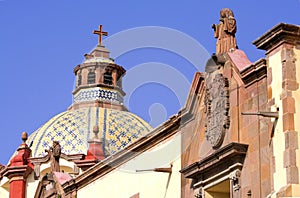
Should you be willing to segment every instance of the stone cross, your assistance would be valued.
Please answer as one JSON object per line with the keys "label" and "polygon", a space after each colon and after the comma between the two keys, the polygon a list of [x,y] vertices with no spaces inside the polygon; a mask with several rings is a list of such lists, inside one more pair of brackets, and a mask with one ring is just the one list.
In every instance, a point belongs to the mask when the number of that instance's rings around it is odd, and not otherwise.
{"label": "stone cross", "polygon": [[101,47],[102,45],[102,36],[108,36],[108,32],[106,32],[102,31],[102,25],[100,25],[99,28],[99,30],[94,30],[94,32],[92,33],[99,35],[99,38],[98,43]]}

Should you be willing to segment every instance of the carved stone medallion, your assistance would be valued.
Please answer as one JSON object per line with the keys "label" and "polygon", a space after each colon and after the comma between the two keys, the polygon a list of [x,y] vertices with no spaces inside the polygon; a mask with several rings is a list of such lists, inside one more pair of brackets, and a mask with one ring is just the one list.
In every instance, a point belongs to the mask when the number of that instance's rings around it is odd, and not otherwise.
{"label": "carved stone medallion", "polygon": [[229,89],[228,91],[229,84],[227,79],[223,77],[224,76],[216,71],[212,73],[207,73],[206,80],[206,98],[205,100],[207,117],[206,132],[206,139],[211,143],[212,147],[216,149],[222,144],[226,130],[229,128],[229,118],[228,114],[229,110]]}

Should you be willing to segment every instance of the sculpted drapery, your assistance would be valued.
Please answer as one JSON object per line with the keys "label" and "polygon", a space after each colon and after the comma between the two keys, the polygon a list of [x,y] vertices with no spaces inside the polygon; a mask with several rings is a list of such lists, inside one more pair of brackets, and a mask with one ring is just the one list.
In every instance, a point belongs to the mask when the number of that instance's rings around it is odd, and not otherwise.
{"label": "sculpted drapery", "polygon": [[217,38],[216,49],[216,54],[227,52],[228,52],[233,49],[236,49],[237,47],[236,41],[235,34],[237,30],[236,23],[232,10],[228,9],[229,8],[225,8],[220,11],[220,23],[218,24],[213,24],[212,27],[214,30],[214,37]]}
{"label": "sculpted drapery", "polygon": [[51,164],[51,172],[60,172],[59,160],[61,153],[61,147],[59,143],[60,142],[54,141],[53,142],[52,148],[51,146],[49,150],[46,150],[46,152],[48,152],[50,156]]}

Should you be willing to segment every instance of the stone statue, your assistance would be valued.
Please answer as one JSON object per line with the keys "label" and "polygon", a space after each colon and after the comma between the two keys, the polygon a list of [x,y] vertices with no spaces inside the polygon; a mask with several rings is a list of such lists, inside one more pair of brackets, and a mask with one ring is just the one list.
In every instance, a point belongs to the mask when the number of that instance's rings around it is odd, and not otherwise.
{"label": "stone statue", "polygon": [[49,150],[44,150],[50,155],[51,165],[51,172],[60,172],[59,160],[61,153],[61,147],[58,141],[53,141],[53,145],[52,146]]}
{"label": "stone statue", "polygon": [[214,37],[217,38],[216,49],[216,54],[225,53],[223,52],[228,52],[233,49],[237,49],[235,34],[237,30],[236,23],[233,12],[229,8],[225,8],[220,11],[220,23],[218,24],[213,24],[212,27],[214,30]]}

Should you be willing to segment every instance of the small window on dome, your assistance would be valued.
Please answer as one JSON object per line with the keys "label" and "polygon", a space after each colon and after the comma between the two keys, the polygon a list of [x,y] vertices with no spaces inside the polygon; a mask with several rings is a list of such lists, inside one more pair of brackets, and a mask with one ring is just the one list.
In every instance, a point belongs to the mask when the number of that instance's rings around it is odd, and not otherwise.
{"label": "small window on dome", "polygon": [[82,82],[82,77],[80,73],[78,76],[78,80],[77,85],[80,86]]}
{"label": "small window on dome", "polygon": [[112,85],[113,83],[112,73],[108,71],[104,73],[104,84]]}
{"label": "small window on dome", "polygon": [[94,71],[89,71],[88,76],[88,84],[92,84],[96,82],[95,81],[96,75]]}

